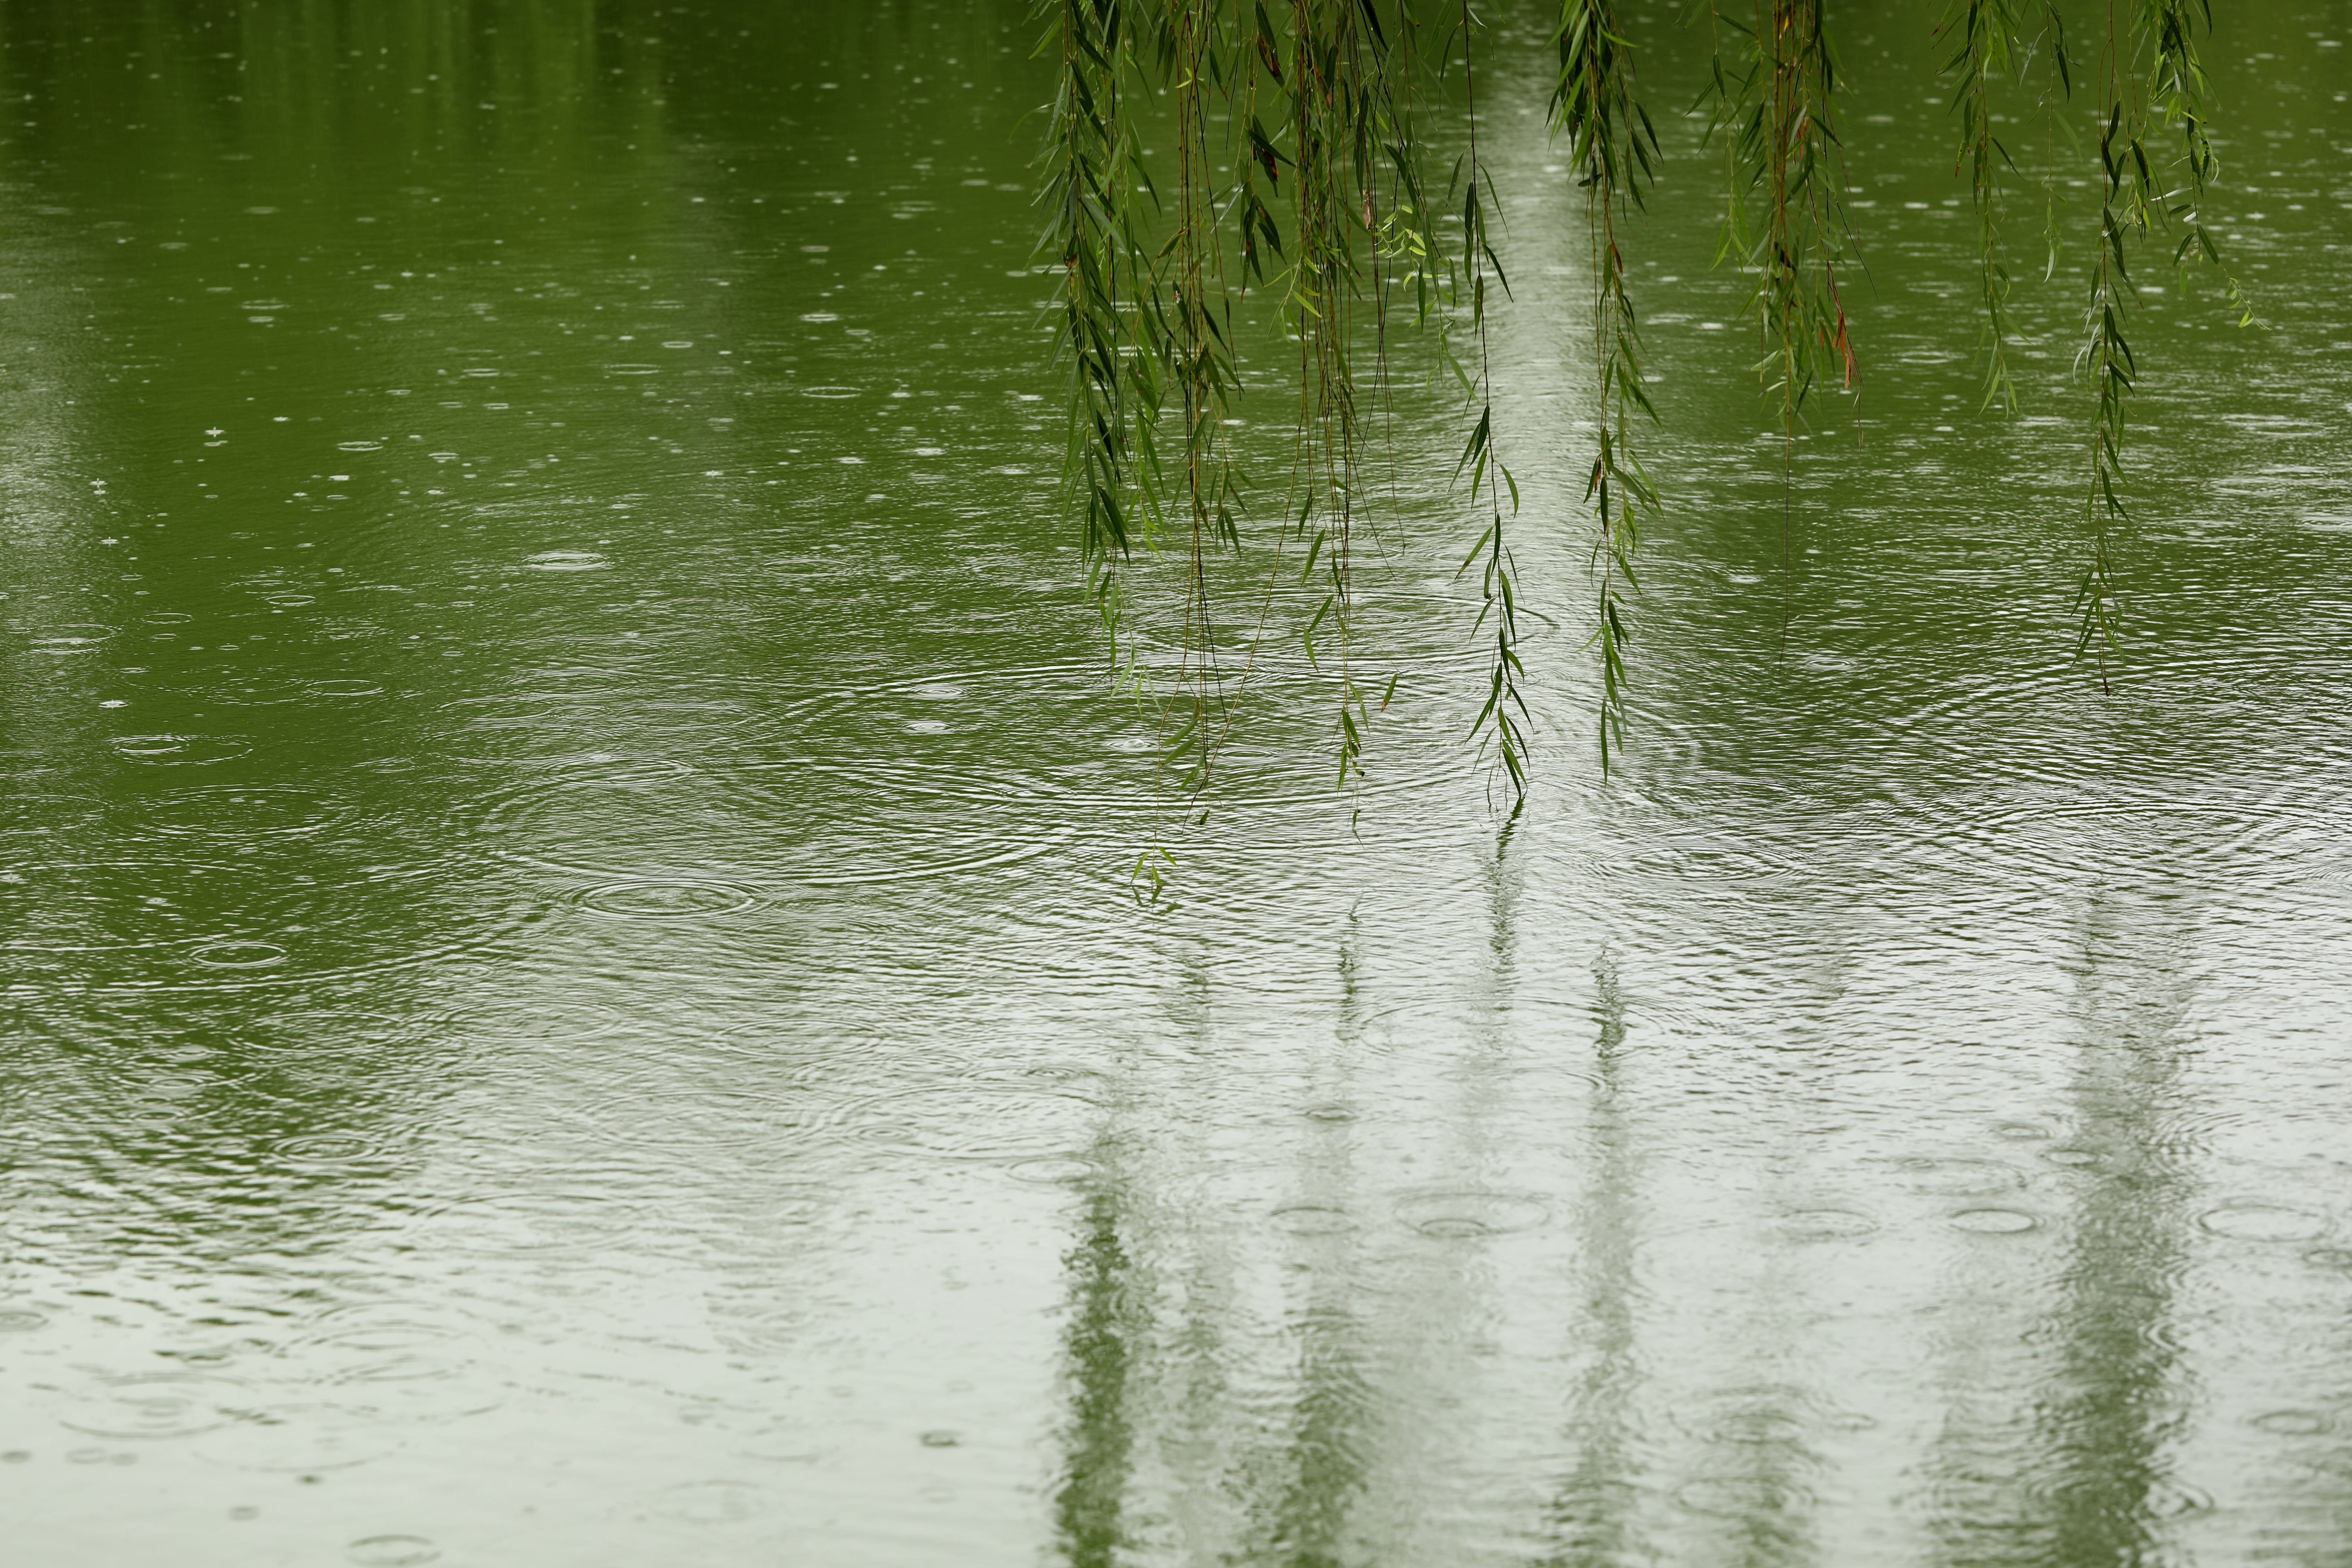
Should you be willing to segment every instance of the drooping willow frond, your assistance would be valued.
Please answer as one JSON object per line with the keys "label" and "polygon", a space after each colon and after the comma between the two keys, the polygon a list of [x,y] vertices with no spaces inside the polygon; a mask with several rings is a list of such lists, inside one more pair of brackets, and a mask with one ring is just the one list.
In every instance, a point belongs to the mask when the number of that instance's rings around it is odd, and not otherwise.
{"label": "drooping willow frond", "polygon": [[2071,93],[2073,67],[2056,0],[1951,0],[1937,32],[1950,52],[1941,68],[1958,79],[1952,107],[1962,123],[1955,170],[1968,176],[1977,219],[1980,293],[1985,310],[1983,408],[1999,405],[2014,413],[2018,400],[2008,365],[2010,276],[2002,258],[2000,192],[2003,170],[2016,170],[2011,153],[1996,132],[1996,87],[2022,80],[2035,56],[2045,56],[2049,80],[2044,89],[2044,104]]}
{"label": "drooping willow frond", "polygon": [[[1838,272],[1852,247],[1835,163],[1839,144],[1833,118],[1838,69],[1826,25],[1825,0],[1757,0],[1752,26],[1730,18],[1748,37],[1748,57],[1735,101],[1724,107],[1731,122],[1738,185],[1724,238],[1724,258],[1740,262],[1754,277],[1749,302],[1759,320],[1767,353],[1758,366],[1790,424],[1801,415],[1818,381],[1830,374],[1850,386],[1858,372]],[[1750,201],[1761,203],[1761,215],[1749,213]]]}
{"label": "drooping willow frond", "polygon": [[[1728,0],[1704,0],[1718,43],[1713,79],[1716,130],[1728,136],[1732,175],[1717,260],[1736,263],[1753,279],[1747,306],[1758,320],[1764,353],[1755,366],[1780,409],[1784,462],[1784,502],[1781,538],[1784,567],[1793,549],[1793,460],[1797,430],[1817,385],[1831,378],[1850,390],[1858,380],[1858,365],[1841,276],[1853,246],[1844,206],[1834,114],[1839,69],[1827,26],[1826,0],[1757,0],[1748,18],[1727,8]],[[1741,40],[1735,61],[1722,58],[1726,34]]]}
{"label": "drooping willow frond", "polygon": [[1172,316],[1165,352],[1181,400],[1183,438],[1183,506],[1187,521],[1188,567],[1177,685],[1189,709],[1167,750],[1170,760],[1185,764],[1187,781],[1203,777],[1213,754],[1215,629],[1206,557],[1213,546],[1239,544],[1240,485],[1223,431],[1239,393],[1217,220],[1218,169],[1210,131],[1213,75],[1222,63],[1221,11],[1208,6],[1170,5],[1162,35],[1175,115],[1174,229],[1161,254],[1166,306]]}
{"label": "drooping willow frond", "polygon": [[[1486,688],[1472,731],[1524,801],[1532,722],[1520,635],[1519,484],[1505,463],[1489,333],[1509,289],[1496,239],[1502,205],[1481,151],[1479,54],[1487,33],[1468,0],[1034,0],[1057,79],[1041,162],[1045,249],[1058,264],[1056,344],[1070,371],[1067,477],[1094,604],[1133,683],[1163,714],[1162,753],[1188,798],[1206,787],[1283,591],[1307,590],[1296,634],[1306,665],[1337,699],[1338,781],[1361,779],[1378,679],[1363,674],[1356,584],[1361,532],[1371,520],[1370,409],[1389,383],[1391,308],[1407,300],[1465,395],[1458,479],[1480,526],[1461,569],[1476,568]],[[1844,284],[1858,252],[1847,215],[1829,0],[1690,0],[1713,41],[1711,126],[1727,163],[1720,260],[1745,273],[1783,447],[1783,562],[1793,557],[1794,447],[1817,390],[1855,384],[1857,360]],[[1624,0],[1559,0],[1549,121],[1587,201],[1595,404],[1588,478],[1603,771],[1623,753],[1628,721],[1630,608],[1644,528],[1660,515],[1660,493],[1635,451],[1637,422],[1658,417],[1645,386],[1626,234],[1662,158],[1658,134],[1637,98]],[[2158,228],[2179,233],[2174,263],[2219,258],[2198,206],[2215,169],[2199,40],[2211,0],[2107,0],[2098,63],[2100,221],[2081,363],[2095,386],[2082,644],[2116,640],[2111,526],[2126,516],[2122,482],[2125,416],[2138,369],[2130,341],[2135,247]],[[1984,404],[2014,407],[2002,192],[2012,165],[1996,102],[2042,69],[2041,100],[2053,125],[2049,199],[2055,206],[2056,110],[2079,74],[2056,0],[1945,0],[1935,51],[1955,85],[1958,167],[1973,193],[1985,330]],[[1286,481],[1252,489],[1232,446],[1244,384],[1250,294],[1267,302],[1297,354]],[[1217,602],[1214,552],[1270,545],[1273,565],[1241,669],[1218,669],[1223,633],[1248,629],[1250,616]],[[1181,579],[1172,617],[1143,584]],[[1138,615],[1174,621],[1174,639],[1138,633]],[[1182,563],[1181,574],[1135,568],[1155,552]]]}
{"label": "drooping willow frond", "polygon": [[[1492,633],[1487,694],[1470,731],[1490,742],[1510,785],[1514,818],[1525,804],[1529,711],[1519,686],[1527,674],[1520,652],[1515,562],[1502,493],[1508,489],[1510,519],[1520,509],[1517,480],[1504,462],[1493,408],[1493,383],[1488,340],[1489,277],[1507,293],[1507,277],[1495,249],[1488,218],[1493,185],[1479,153],[1475,88],[1469,94],[1469,144],[1463,161],[1461,223],[1471,325],[1476,351],[1475,370],[1459,373],[1479,412],[1455,470],[1467,475],[1469,500],[1476,507],[1483,493],[1488,521],[1462,566],[1480,570],[1482,605],[1476,626]],[[1459,37],[1466,73],[1478,24],[1468,0],[1460,0]]]}
{"label": "drooping willow frond", "polygon": [[[2129,275],[2131,247],[2158,230],[2177,226],[2181,232],[2171,259],[2177,267],[2195,258],[2219,263],[2220,252],[2202,220],[2199,204],[2218,166],[2206,129],[2208,84],[2197,45],[2197,29],[2211,26],[2210,0],[2107,0],[2105,37],[2097,70],[2101,105],[2099,237],[2093,268],[2086,338],[2077,363],[2091,375],[2095,396],[2090,480],[2084,512],[2088,555],[2081,597],[2083,617],[2078,648],[2111,651],[2117,646],[2118,610],[2112,559],[2112,528],[2129,518],[2121,486],[2127,402],[2139,369],[2127,335],[2136,292]],[[2150,147],[2157,132],[2178,131],[2183,141],[2172,159]],[[2252,319],[2241,289],[2230,279],[2228,289],[2242,323]],[[2167,169],[2178,169],[2182,184],[2168,187]]]}
{"label": "drooping willow frond", "polygon": [[1135,542],[1139,438],[1147,439],[1159,408],[1159,386],[1148,356],[1137,353],[1136,307],[1149,296],[1147,240],[1132,192],[1143,168],[1134,128],[1124,116],[1120,97],[1132,74],[1133,8],[1124,0],[1053,0],[1041,7],[1050,25],[1041,47],[1061,61],[1060,84],[1049,122],[1041,198],[1052,217],[1047,237],[1062,268],[1060,343],[1073,368],[1067,474],[1080,500],[1082,545],[1092,597],[1106,626],[1117,632],[1124,611],[1120,571]]}
{"label": "drooping willow frond", "polygon": [[[1040,0],[1044,52],[1058,61],[1061,80],[1043,157],[1048,247],[1061,262],[1059,347],[1072,367],[1068,465],[1095,601],[1139,686],[1175,694],[1177,721],[1162,747],[1189,795],[1206,784],[1232,710],[1218,679],[1210,554],[1243,545],[1244,489],[1225,433],[1241,389],[1233,293],[1255,288],[1274,299],[1298,354],[1295,442],[1277,548],[1304,555],[1298,580],[1320,595],[1300,638],[1307,660],[1335,679],[1340,781],[1360,776],[1371,706],[1355,659],[1353,574],[1367,446],[1360,355],[1369,308],[1384,354],[1386,302],[1398,284],[1410,281],[1424,321],[1462,291],[1430,193],[1415,102],[1433,76],[1429,32],[1411,0]],[[1138,549],[1183,551],[1187,563],[1179,656],[1173,667],[1139,665],[1129,631],[1129,567]],[[1147,114],[1156,129],[1172,108],[1172,179],[1161,189],[1138,132]],[[1181,466],[1162,462],[1158,428],[1163,414],[1181,416]],[[1483,280],[1471,279],[1468,315],[1483,327]],[[1483,246],[1483,219],[1472,216],[1464,245]]]}
{"label": "drooping willow frond", "polygon": [[1619,226],[1631,209],[1639,207],[1660,157],[1655,129],[1635,96],[1630,47],[1622,33],[1616,0],[1564,0],[1558,35],[1559,70],[1552,103],[1554,132],[1568,138],[1574,177],[1586,190],[1591,247],[1597,442],[1586,491],[1597,525],[1593,553],[1599,583],[1595,631],[1602,679],[1598,736],[1603,773],[1623,738],[1628,685],[1625,592],[1639,585],[1634,564],[1644,518],[1657,514],[1658,498],[1633,447],[1629,425],[1634,408],[1655,420],[1656,411],[1643,386],[1637,320],[1631,300]]}
{"label": "drooping willow frond", "polygon": [[[1317,658],[1313,638],[1326,625],[1339,679],[1339,779],[1342,784],[1360,774],[1367,712],[1351,665],[1354,610],[1351,581],[1364,436],[1357,398],[1355,316],[1367,287],[1365,270],[1376,234],[1373,147],[1390,88],[1376,15],[1349,0],[1294,0],[1290,7],[1286,91],[1294,172],[1295,251],[1284,300],[1285,319],[1298,344],[1298,434],[1286,511],[1307,563],[1300,578],[1323,595],[1306,633],[1310,658]],[[1270,55],[1276,44],[1270,34],[1261,38]]]}

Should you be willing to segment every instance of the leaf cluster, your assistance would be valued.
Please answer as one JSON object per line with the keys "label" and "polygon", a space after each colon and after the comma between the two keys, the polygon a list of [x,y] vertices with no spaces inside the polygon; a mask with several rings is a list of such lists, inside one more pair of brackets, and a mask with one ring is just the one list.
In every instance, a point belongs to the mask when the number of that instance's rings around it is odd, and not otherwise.
{"label": "leaf cluster", "polygon": [[[1239,688],[1215,668],[1218,625],[1237,616],[1212,597],[1208,555],[1244,547],[1252,495],[1272,514],[1275,570],[1255,611],[1254,659],[1290,551],[1316,606],[1297,637],[1308,665],[1333,680],[1339,782],[1360,779],[1372,709],[1355,650],[1354,562],[1371,518],[1367,401],[1387,391],[1391,321],[1433,328],[1437,362],[1463,391],[1467,429],[1455,473],[1481,528],[1462,565],[1482,586],[1474,636],[1489,639],[1486,696],[1474,725],[1519,801],[1527,786],[1530,729],[1513,549],[1520,485],[1504,460],[1488,357],[1490,308],[1510,289],[1492,224],[1501,206],[1479,152],[1475,47],[1486,31],[1467,0],[1035,0],[1043,52],[1060,65],[1041,159],[1042,248],[1059,264],[1057,345],[1071,370],[1067,473],[1097,612],[1128,652],[1127,674],[1170,717],[1164,751],[1188,796],[1205,787]],[[2102,37],[2071,36],[2059,0],[1947,0],[1932,35],[1958,127],[1955,167],[1973,194],[1983,327],[1984,406],[2013,409],[2005,211],[2017,169],[1995,104],[2025,94],[2051,124],[2044,241],[2054,269],[2060,111],[2082,87],[2096,92],[2100,206],[2080,365],[2093,388],[2082,646],[2117,642],[2111,526],[2128,518],[2123,480],[2126,408],[2140,369],[2129,338],[2136,248],[2160,230],[2177,235],[2172,263],[2221,260],[2199,206],[2217,172],[2199,37],[2211,28],[2210,0],[2107,0]],[[1725,156],[1720,263],[1748,276],[1761,391],[1778,405],[1789,494],[1798,428],[1822,387],[1854,388],[1860,366],[1845,289],[1857,263],[1837,119],[1843,79],[1826,0],[1692,0],[1685,19],[1711,39],[1708,134]],[[1603,771],[1625,745],[1638,551],[1662,500],[1637,451],[1637,431],[1654,422],[1627,257],[1628,232],[1664,160],[1659,134],[1636,90],[1633,46],[1620,0],[1559,0],[1549,121],[1583,198],[1590,244],[1593,439],[1586,472]],[[1234,307],[1252,289],[1272,297],[1297,353],[1291,456],[1278,506],[1242,471],[1226,438],[1244,384]],[[1173,667],[1149,667],[1134,651],[1127,583],[1139,552],[1179,553],[1185,563]],[[1430,102],[1456,81],[1469,119],[1465,151],[1442,169],[1424,134]]]}

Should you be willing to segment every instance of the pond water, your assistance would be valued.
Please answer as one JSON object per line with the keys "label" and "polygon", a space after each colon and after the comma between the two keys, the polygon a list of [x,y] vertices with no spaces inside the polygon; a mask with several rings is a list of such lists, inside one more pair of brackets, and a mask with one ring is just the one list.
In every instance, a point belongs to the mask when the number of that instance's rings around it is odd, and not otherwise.
{"label": "pond water", "polygon": [[[1400,679],[1356,793],[1334,791],[1329,676],[1271,646],[1204,824],[1155,794],[1151,721],[1112,690],[1055,482],[1061,429],[1027,195],[1041,76],[1019,5],[381,0],[358,6],[106,2],[0,12],[4,521],[0,697],[0,1518],[19,1568],[733,1564],[1891,1564],[2343,1563],[2352,1534],[2352,5],[2231,4],[2213,46],[2230,186],[2211,205],[2263,321],[2238,331],[2210,284],[2145,268],[2124,651],[2100,673],[2073,658],[2085,400],[2070,374],[2084,246],[2036,282],[2038,195],[2017,200],[2020,416],[1977,414],[1970,241],[1919,5],[1860,5],[1845,21],[1864,390],[1783,462],[1713,237],[1697,123],[1661,112],[1675,168],[1638,241],[1669,516],[1649,540],[1632,750],[1605,779],[1592,750],[1581,491],[1580,206],[1542,132],[1541,38],[1505,17],[1486,133],[1517,268],[1497,342],[1503,438],[1521,481],[1537,781],[1515,826],[1463,735],[1482,692],[1451,404],[1400,391],[1386,552],[1366,565],[1363,668]],[[1689,103],[1705,61],[1658,17],[1652,101]],[[1162,906],[1137,909],[1127,873],[1150,844],[1175,857]],[[1267,452],[1279,452],[1281,353],[1252,350]]]}

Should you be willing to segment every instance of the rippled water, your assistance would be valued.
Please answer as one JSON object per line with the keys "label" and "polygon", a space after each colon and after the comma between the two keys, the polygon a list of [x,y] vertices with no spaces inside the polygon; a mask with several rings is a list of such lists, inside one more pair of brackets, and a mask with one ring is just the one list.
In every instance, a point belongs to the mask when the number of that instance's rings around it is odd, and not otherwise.
{"label": "rippled water", "polygon": [[[1579,212],[1540,131],[1539,40],[1506,17],[1488,135],[1518,267],[1501,359],[1541,726],[1534,800],[1507,833],[1461,734],[1479,699],[1446,405],[1399,395],[1396,529],[1365,576],[1365,622],[1400,682],[1355,796],[1331,792],[1328,677],[1274,646],[1207,824],[1168,820],[1153,792],[1152,724],[1110,690],[1053,489],[1058,439],[1025,188],[1039,77],[1013,6],[111,4],[0,12],[0,67],[23,111],[0,126],[6,575],[0,591],[0,1506],[11,1568],[469,1563],[1992,1564],[2340,1563],[2352,1535],[2352,1102],[2347,682],[2352,676],[2351,11],[2339,2],[2228,6],[2215,47],[2231,188],[2213,204],[2263,319],[2239,333],[2205,287],[2149,272],[2123,582],[2133,635],[2106,687],[2071,656],[2083,399],[2066,375],[2080,284],[2020,285],[2021,417],[1976,416],[1967,240],[1918,6],[1861,7],[1846,22],[1866,392],[1799,449],[1788,509],[1685,121],[1640,250],[1670,517],[1650,543],[1634,749],[1607,780],[1591,754],[1579,493]],[[1125,872],[1156,832],[1176,856],[1171,909],[1136,910]],[[1650,62],[1655,103],[1686,103],[1703,62],[1674,34]]]}

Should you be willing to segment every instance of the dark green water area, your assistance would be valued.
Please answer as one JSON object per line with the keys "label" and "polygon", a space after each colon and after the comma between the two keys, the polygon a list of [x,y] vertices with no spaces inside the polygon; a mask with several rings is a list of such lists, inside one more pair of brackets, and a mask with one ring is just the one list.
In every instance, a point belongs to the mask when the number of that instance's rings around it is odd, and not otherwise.
{"label": "dark green water area", "polygon": [[[1047,74],[1017,4],[589,0],[6,0],[0,30],[0,1556],[13,1568],[1231,1565],[1234,1568],[2084,1568],[2352,1563],[2352,5],[2228,0],[2211,40],[2224,183],[2210,209],[2262,320],[2240,330],[2211,280],[2142,268],[2121,654],[2098,673],[2073,657],[2089,397],[2072,370],[2095,208],[2087,144],[2060,171],[2057,275],[2039,279],[2040,195],[2016,187],[2019,415],[1979,413],[1972,231],[1924,3],[1842,5],[1863,394],[1832,396],[1786,466],[1736,277],[1712,269],[1717,153],[1699,148],[1700,39],[1642,18],[1670,174],[1630,244],[1659,409],[1631,748],[1604,779],[1594,753],[1582,482],[1591,407],[1583,208],[1546,132],[1539,12],[1498,14],[1479,99],[1516,295],[1496,308],[1497,418],[1518,479],[1536,782],[1514,828],[1464,735],[1484,693],[1456,406],[1402,333],[1355,659],[1397,687],[1354,792],[1335,790],[1331,681],[1289,636],[1313,599],[1282,585],[1205,825],[1155,794],[1154,720],[1115,689],[1057,485],[1063,409],[1028,191]],[[1244,441],[1279,468],[1296,363],[1261,321]],[[1162,908],[1135,908],[1126,871],[1155,840],[1177,858]],[[1145,567],[1136,625],[1145,664],[1181,642]],[[1227,601],[1255,617],[1268,526]]]}

